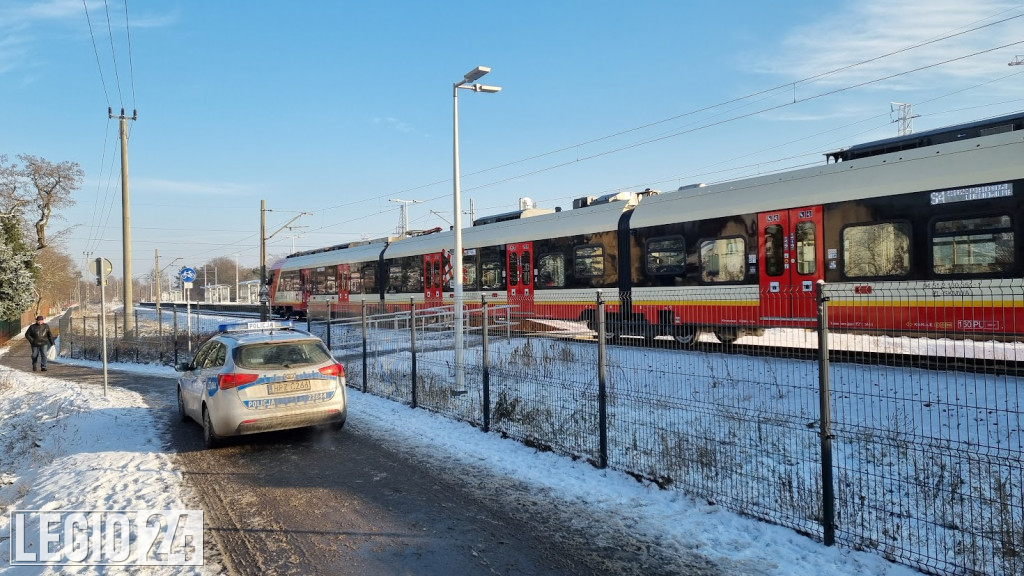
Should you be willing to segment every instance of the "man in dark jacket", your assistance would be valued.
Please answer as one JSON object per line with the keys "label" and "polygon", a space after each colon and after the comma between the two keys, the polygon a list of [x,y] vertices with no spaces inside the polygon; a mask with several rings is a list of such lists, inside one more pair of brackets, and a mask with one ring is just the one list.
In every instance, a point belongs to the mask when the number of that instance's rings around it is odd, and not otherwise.
{"label": "man in dark jacket", "polygon": [[42,371],[46,371],[47,359],[47,354],[50,346],[54,345],[54,340],[49,326],[44,321],[44,317],[41,315],[36,317],[36,322],[27,329],[25,333],[25,337],[31,347],[32,369],[37,371],[37,361]]}

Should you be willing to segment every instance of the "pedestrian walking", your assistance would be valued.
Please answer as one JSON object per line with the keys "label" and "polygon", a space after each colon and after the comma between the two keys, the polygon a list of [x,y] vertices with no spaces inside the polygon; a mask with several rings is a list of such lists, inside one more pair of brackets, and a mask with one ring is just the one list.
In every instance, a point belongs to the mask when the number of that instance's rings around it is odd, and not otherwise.
{"label": "pedestrian walking", "polygon": [[44,317],[40,315],[36,317],[36,322],[27,329],[25,333],[25,337],[31,347],[32,370],[37,371],[37,363],[42,372],[47,370],[47,356],[50,347],[55,343],[49,325],[44,322]]}

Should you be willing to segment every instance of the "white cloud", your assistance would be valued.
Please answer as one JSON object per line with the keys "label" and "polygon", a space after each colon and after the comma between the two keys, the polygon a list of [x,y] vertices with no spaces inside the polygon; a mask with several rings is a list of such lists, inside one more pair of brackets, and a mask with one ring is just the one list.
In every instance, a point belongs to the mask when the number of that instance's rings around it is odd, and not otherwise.
{"label": "white cloud", "polygon": [[[899,2],[888,0],[867,0],[858,2],[845,2],[821,20],[792,29],[783,40],[780,53],[758,59],[761,71],[780,75],[793,80],[807,78],[974,28],[1008,18],[1018,17],[998,24],[896,54],[819,79],[814,82],[824,86],[851,85],[905,72],[999,46],[1024,40],[1024,10],[1019,3],[984,0],[965,2],[961,0],[914,0]],[[1024,52],[1024,44],[985,55],[953,62],[929,69],[929,82],[934,84],[936,73],[953,81],[975,82],[990,79],[996,74],[1006,72],[1004,67],[1015,52]],[[887,90],[914,88],[915,75],[909,74],[887,83]]]}
{"label": "white cloud", "polygon": [[143,190],[148,194],[165,194],[199,196],[218,196],[223,197],[244,195],[252,192],[253,188],[247,185],[235,183],[198,182],[178,181],[159,179],[133,179],[131,181],[133,189]]}
{"label": "white cloud", "polygon": [[405,122],[393,117],[384,117],[382,118],[379,117],[371,119],[374,124],[382,124],[390,127],[398,132],[407,133],[413,132],[413,128]]}

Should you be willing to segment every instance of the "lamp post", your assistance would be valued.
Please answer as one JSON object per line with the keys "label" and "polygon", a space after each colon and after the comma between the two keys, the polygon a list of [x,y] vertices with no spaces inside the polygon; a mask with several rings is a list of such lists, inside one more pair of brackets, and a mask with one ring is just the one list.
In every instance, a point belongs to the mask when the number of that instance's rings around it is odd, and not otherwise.
{"label": "lamp post", "polygon": [[489,67],[479,66],[464,75],[464,78],[453,85],[453,141],[454,225],[453,295],[454,299],[454,346],[456,378],[455,389],[460,391],[463,387],[464,376],[463,353],[463,254],[461,224],[461,200],[459,158],[458,97],[458,89],[471,90],[475,92],[496,93],[500,91],[501,87],[482,85],[475,82],[491,71]]}

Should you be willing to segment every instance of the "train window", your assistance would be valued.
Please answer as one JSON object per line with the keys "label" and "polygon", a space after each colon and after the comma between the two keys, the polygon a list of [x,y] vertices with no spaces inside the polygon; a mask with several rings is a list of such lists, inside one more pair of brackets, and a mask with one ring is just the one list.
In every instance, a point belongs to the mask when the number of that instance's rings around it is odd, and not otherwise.
{"label": "train window", "polygon": [[465,290],[478,290],[477,281],[477,269],[474,258],[468,260],[464,259],[463,266],[463,286]]}
{"label": "train window", "polygon": [[377,292],[376,271],[376,265],[367,265],[362,268],[362,281],[363,293],[371,294]]}
{"label": "train window", "polygon": [[597,244],[575,247],[575,276],[579,278],[600,277],[604,275],[604,247]]}
{"label": "train window", "polygon": [[533,267],[532,262],[532,253],[528,250],[524,250],[520,256],[520,265],[522,273],[521,283],[525,286],[531,285]]}
{"label": "train window", "polygon": [[842,230],[843,272],[846,277],[882,277],[905,276],[910,271],[910,224],[905,222],[885,222],[885,223],[849,226]]}
{"label": "train window", "polygon": [[359,294],[363,293],[363,289],[362,274],[360,269],[356,269],[351,271],[349,278],[349,288],[348,290],[350,294]]}
{"label": "train window", "polygon": [[505,287],[502,278],[502,266],[500,261],[496,260],[487,260],[481,263],[481,289],[486,290],[503,290]]}
{"label": "train window", "polygon": [[935,274],[988,274],[1009,270],[1014,264],[1014,236],[1011,218],[1007,215],[938,221],[934,223],[932,243],[933,270]]}
{"label": "train window", "polygon": [[560,287],[565,287],[565,255],[561,253],[542,254],[538,260],[538,277],[537,284],[539,288]]}
{"label": "train window", "polygon": [[301,288],[301,282],[299,270],[288,270],[280,272],[280,277],[278,290],[283,291],[299,291]]}
{"label": "train window", "polygon": [[807,221],[797,223],[795,232],[796,236],[796,255],[797,273],[801,275],[810,275],[816,273],[816,250],[815,227],[814,222]]}
{"label": "train window", "polygon": [[509,286],[515,286],[519,284],[520,268],[519,259],[515,253],[509,253],[508,260],[508,268]]}
{"label": "train window", "polygon": [[653,238],[646,241],[646,270],[648,274],[657,275],[667,274],[676,275],[684,274],[686,262],[685,243],[682,236],[673,236],[669,237]]}
{"label": "train window", "polygon": [[310,288],[311,294],[318,295],[330,295],[337,294],[337,275],[336,266],[328,266],[314,269],[310,271]]}
{"label": "train window", "polygon": [[745,275],[745,266],[746,258],[745,239],[738,237],[703,241],[700,245],[701,275],[701,281],[718,283],[743,281]]}
{"label": "train window", "polygon": [[785,269],[784,238],[784,234],[783,227],[776,224],[765,227],[764,238],[765,238],[764,257],[765,274],[768,276],[778,276],[782,275]]}
{"label": "train window", "polygon": [[434,289],[441,288],[441,268],[440,261],[435,259],[430,262],[429,277],[429,288]]}

